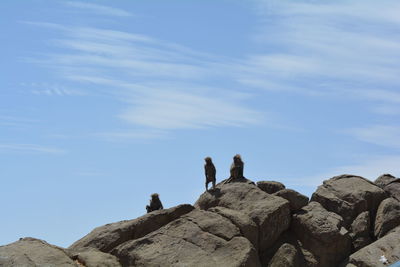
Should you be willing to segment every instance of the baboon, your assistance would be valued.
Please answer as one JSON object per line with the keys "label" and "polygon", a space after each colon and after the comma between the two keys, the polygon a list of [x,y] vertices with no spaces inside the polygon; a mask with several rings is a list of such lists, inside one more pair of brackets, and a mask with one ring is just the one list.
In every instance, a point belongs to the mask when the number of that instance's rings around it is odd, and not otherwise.
{"label": "baboon", "polygon": [[211,157],[207,157],[203,160],[206,162],[204,166],[205,172],[206,181],[205,183],[206,191],[208,191],[208,183],[212,182],[212,189],[215,189],[216,177],[216,169],[212,161]]}
{"label": "baboon", "polygon": [[150,204],[151,205],[146,205],[147,214],[148,213],[156,210],[163,209],[163,206],[159,198],[159,195],[156,193],[155,193],[151,195]]}
{"label": "baboon", "polygon": [[236,154],[233,158],[233,162],[230,168],[230,178],[226,181],[229,182],[230,182],[237,179],[240,179],[244,178],[243,174],[244,164],[239,154]]}

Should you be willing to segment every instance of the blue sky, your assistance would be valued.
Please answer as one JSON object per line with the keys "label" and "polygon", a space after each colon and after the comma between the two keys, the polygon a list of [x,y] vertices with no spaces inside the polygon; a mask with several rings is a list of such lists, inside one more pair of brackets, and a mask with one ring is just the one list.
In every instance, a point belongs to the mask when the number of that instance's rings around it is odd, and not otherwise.
{"label": "blue sky", "polygon": [[204,190],[203,158],[210,155],[216,164],[218,181],[228,177],[232,156],[240,152],[245,163],[245,176],[253,180],[276,180],[309,196],[323,180],[342,173],[358,174],[373,180],[383,172],[399,176],[400,148],[400,3],[396,1],[284,1],[278,0],[220,1],[61,1],[41,0],[17,1],[5,0],[0,2],[0,150],[1,174],[0,200],[3,215],[0,224],[0,244],[6,244],[25,236],[33,236],[61,246],[68,246],[98,225],[142,216],[151,193],[158,192],[165,207],[194,202]]}

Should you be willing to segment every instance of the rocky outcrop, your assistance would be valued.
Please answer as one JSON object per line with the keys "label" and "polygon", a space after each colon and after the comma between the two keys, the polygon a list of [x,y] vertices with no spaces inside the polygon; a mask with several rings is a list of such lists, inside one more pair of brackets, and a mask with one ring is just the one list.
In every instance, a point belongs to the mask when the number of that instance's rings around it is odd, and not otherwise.
{"label": "rocky outcrop", "polygon": [[369,211],[365,211],[365,212],[360,213],[356,218],[351,225],[350,229],[351,233],[353,247],[353,251],[356,251],[363,247],[364,247],[372,242],[372,240],[370,236],[371,228],[371,222],[370,218]]}
{"label": "rocky outcrop", "polygon": [[400,202],[393,198],[388,198],[383,200],[379,206],[376,217],[374,229],[374,235],[378,238],[383,237],[387,232],[400,225]]}
{"label": "rocky outcrop", "polygon": [[15,242],[5,246],[0,246],[0,266],[49,266],[72,267],[77,267],[78,263],[71,259],[68,253],[65,249],[49,244],[45,241],[33,238],[28,237]]}
{"label": "rocky outcrop", "polygon": [[363,177],[351,175],[340,175],[342,176],[337,176],[323,182],[323,185],[319,186],[316,192],[312,196],[311,200],[318,202],[327,210],[340,215],[344,221],[345,227],[349,227],[356,217],[361,213],[365,211],[370,211],[371,220],[375,218],[376,211],[381,201],[387,197],[386,192],[373,183]]}
{"label": "rocky outcrop", "polygon": [[238,211],[250,217],[256,224],[258,228],[258,249],[263,250],[273,245],[281,233],[288,229],[290,222],[290,209],[289,202],[283,198],[267,194],[254,185],[239,183],[232,183],[221,186],[217,186],[216,190],[212,193],[206,192],[202,194],[194,206],[200,209],[207,210],[213,207],[224,207]]}
{"label": "rocky outcrop", "polygon": [[294,233],[305,249],[312,253],[317,262],[318,266],[336,266],[351,253],[351,239],[347,230],[343,227],[344,223],[341,216],[325,209],[318,202],[310,202],[309,204],[293,215],[291,229]]}
{"label": "rocky outcrop", "polygon": [[[350,267],[354,266],[367,267],[380,267],[387,266],[400,260],[400,226],[392,232],[380,239],[361,249],[355,253],[351,255],[347,261],[347,263],[342,266]],[[388,264],[385,264],[380,261],[382,255],[388,260]]]}
{"label": "rocky outcrop", "polygon": [[400,259],[400,203],[396,197],[399,180],[391,175],[384,175],[378,178],[375,184],[362,177],[350,175],[342,175],[327,180],[316,191],[309,203],[307,197],[276,182],[261,182],[257,184],[245,178],[220,182],[215,188],[203,193],[193,207],[187,204],[152,212],[136,219],[113,223],[98,227],[66,249],[51,245],[44,241],[32,238],[25,238],[5,246],[0,246],[0,266],[76,266],[95,267],[99,266],[118,267],[143,266],[265,266],[273,267],[284,266],[328,267],[332,266],[384,266],[379,260],[385,257],[391,263]]}
{"label": "rocky outcrop", "polygon": [[241,236],[239,228],[234,225],[230,220],[216,213],[202,210],[195,210],[152,233],[151,233],[142,238],[124,243],[114,249],[112,253],[119,258],[123,266],[260,266],[257,252],[248,239]]}
{"label": "rocky outcrop", "polygon": [[127,220],[105,225],[94,229],[94,230],[84,237],[72,244],[69,248],[72,249],[78,249],[86,247],[90,247],[95,248],[103,252],[108,252],[117,246],[127,241],[142,237],[151,232],[156,230],[183,215],[193,210],[193,206],[186,204],[171,208],[155,211],[133,220]]}
{"label": "rocky outcrop", "polygon": [[272,194],[281,190],[285,189],[284,183],[283,185],[282,183],[275,181],[261,181],[257,182],[257,185],[260,189],[269,194]]}
{"label": "rocky outcrop", "polygon": [[283,189],[279,191],[273,194],[273,195],[281,197],[289,201],[291,211],[294,212],[301,209],[303,207],[307,205],[309,201],[309,198],[292,189]]}

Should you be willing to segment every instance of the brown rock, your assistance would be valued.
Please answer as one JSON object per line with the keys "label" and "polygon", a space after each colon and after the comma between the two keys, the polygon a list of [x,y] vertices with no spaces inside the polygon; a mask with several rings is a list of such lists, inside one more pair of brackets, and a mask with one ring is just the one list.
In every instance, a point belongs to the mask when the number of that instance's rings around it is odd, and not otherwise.
{"label": "brown rock", "polygon": [[284,243],[277,251],[268,265],[268,267],[301,267],[305,265],[304,259],[303,256],[299,250],[294,246],[290,244],[286,243]]}
{"label": "brown rock", "polygon": [[79,265],[71,259],[66,251],[62,248],[49,244],[45,241],[33,238],[27,237],[29,238],[23,238],[13,243],[4,246],[0,246],[0,266],[49,266],[72,267],[76,267]]}
{"label": "brown rock", "polygon": [[261,181],[257,182],[257,185],[260,189],[269,194],[272,194],[281,190],[285,189],[284,183],[283,185],[282,183],[275,181]]}
{"label": "brown rock", "polygon": [[318,262],[318,266],[325,266],[323,267],[335,266],[350,254],[351,250],[351,239],[347,230],[343,226],[343,219],[337,214],[327,211],[318,202],[310,202],[309,204],[293,215],[291,229],[296,235],[299,240],[306,250],[310,251]]}
{"label": "brown rock", "polygon": [[74,243],[68,248],[73,249],[78,249],[86,247],[92,247],[104,252],[109,252],[115,247],[127,241],[142,237],[151,232],[154,231],[194,209],[194,207],[188,204],[184,204],[168,209],[154,211],[136,219],[122,221],[101,226],[96,228],[87,235]]}
{"label": "brown rock", "polygon": [[382,237],[389,231],[400,225],[400,202],[393,198],[388,198],[383,200],[379,206],[376,217],[374,229],[374,235],[378,238]]}
{"label": "brown rock", "polygon": [[78,250],[74,251],[70,250],[68,252],[73,260],[86,267],[121,267],[121,265],[116,257],[110,254],[102,252],[94,248],[85,248]]}
{"label": "brown rock", "polygon": [[245,238],[240,235],[240,230],[226,218],[216,213],[196,209],[191,212],[155,231],[141,238],[126,242],[115,248],[111,253],[118,257],[123,266],[256,266],[260,266],[257,252],[251,243]]}
{"label": "brown rock", "polygon": [[383,174],[376,179],[374,183],[379,187],[382,189],[391,182],[397,180],[395,179],[397,178],[390,174]]}
{"label": "brown rock", "polygon": [[349,256],[347,267],[353,266],[368,267],[379,267],[388,266],[379,261],[381,256],[385,256],[390,264],[391,264],[400,260],[400,227],[398,227],[390,233],[380,239],[361,249],[353,254]]}
{"label": "brown rock", "polygon": [[223,207],[242,212],[253,220],[257,224],[258,228],[259,242],[258,249],[263,250],[273,245],[281,233],[288,229],[290,222],[290,209],[289,202],[283,198],[267,194],[254,185],[242,183],[228,183],[230,184],[218,185],[212,193],[207,192],[203,193],[194,206],[204,210],[207,210],[213,207]]}
{"label": "brown rock", "polygon": [[345,227],[349,227],[350,225],[359,214],[365,211],[370,211],[371,218],[375,218],[376,211],[381,201],[387,197],[385,191],[363,177],[351,175],[340,175],[342,176],[337,176],[323,182],[323,185],[319,186],[316,192],[312,196],[311,200],[314,201],[319,202],[326,210],[334,212],[340,215],[344,219]]}
{"label": "brown rock", "polygon": [[352,240],[354,251],[356,251],[372,242],[370,235],[371,223],[369,214],[368,210],[364,212],[360,213],[352,223],[350,228]]}
{"label": "brown rock", "polygon": [[273,194],[273,195],[281,197],[289,201],[291,211],[293,212],[298,210],[307,205],[309,201],[309,198],[292,189],[283,189],[279,191]]}

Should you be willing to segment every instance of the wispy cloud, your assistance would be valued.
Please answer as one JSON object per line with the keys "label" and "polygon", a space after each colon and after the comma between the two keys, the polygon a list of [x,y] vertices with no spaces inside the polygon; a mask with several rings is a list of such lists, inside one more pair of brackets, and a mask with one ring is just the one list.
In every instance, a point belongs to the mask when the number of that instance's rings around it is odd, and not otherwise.
{"label": "wispy cloud", "polygon": [[19,84],[19,86],[25,89],[26,87],[32,94],[36,95],[55,96],[80,96],[88,94],[82,90],[74,89],[69,88],[58,84],[54,84],[45,82],[23,82]]}
{"label": "wispy cloud", "polygon": [[354,128],[347,131],[350,134],[357,138],[358,140],[378,145],[386,146],[392,148],[400,148],[400,126],[384,125],[374,125],[366,127]]}
{"label": "wispy cloud", "polygon": [[29,153],[58,154],[62,154],[66,152],[65,150],[60,149],[52,147],[43,146],[34,144],[23,144],[9,143],[11,144],[5,143],[0,143],[0,152],[8,152],[25,153]]}
{"label": "wispy cloud", "polygon": [[127,17],[132,16],[132,14],[122,9],[96,4],[85,2],[73,1],[69,1],[64,3],[70,7],[82,9],[92,12],[96,14],[103,15],[115,16],[122,17]]}

